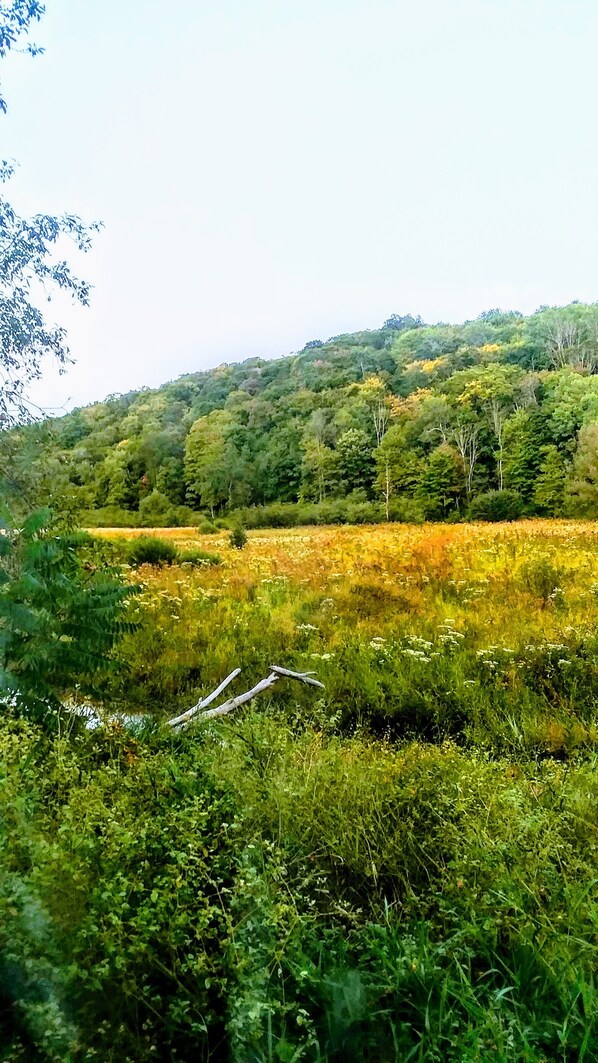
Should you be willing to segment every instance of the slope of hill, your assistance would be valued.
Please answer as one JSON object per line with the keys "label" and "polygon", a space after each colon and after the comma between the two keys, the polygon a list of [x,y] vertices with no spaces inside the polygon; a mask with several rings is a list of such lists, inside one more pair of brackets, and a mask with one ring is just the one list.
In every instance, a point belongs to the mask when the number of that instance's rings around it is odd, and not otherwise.
{"label": "slope of hill", "polygon": [[298,354],[270,361],[254,359],[179,378],[159,388],[115,396],[41,425],[24,427],[3,437],[3,470],[29,504],[44,501],[83,513],[90,523],[164,525],[219,518],[242,506],[249,523],[282,523],[305,519],[455,519],[467,513],[479,516],[598,514],[598,306],[575,303],[563,308],[544,308],[527,318],[516,312],[489,311],[462,325],[424,325],[419,318],[392,316],[382,328],[311,342]]}

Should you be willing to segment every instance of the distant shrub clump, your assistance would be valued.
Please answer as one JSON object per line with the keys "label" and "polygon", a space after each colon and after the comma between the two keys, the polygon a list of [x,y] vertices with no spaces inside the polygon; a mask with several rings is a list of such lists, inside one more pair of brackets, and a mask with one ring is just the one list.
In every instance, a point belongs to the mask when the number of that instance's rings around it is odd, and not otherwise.
{"label": "distant shrub clump", "polygon": [[230,545],[235,548],[240,549],[244,548],[247,542],[247,534],[244,527],[241,523],[236,523],[232,529],[230,537]]}
{"label": "distant shrub clump", "polygon": [[204,565],[209,566],[221,564],[221,556],[194,548],[189,548],[184,550],[179,551],[176,560],[180,563],[186,563],[199,566]]}
{"label": "distant shrub clump", "polygon": [[562,604],[563,592],[562,586],[567,580],[567,572],[563,567],[554,563],[549,557],[541,556],[526,562],[521,568],[520,573],[522,583],[526,590],[545,605],[552,601],[555,605]]}
{"label": "distant shrub clump", "polygon": [[139,514],[123,508],[114,506],[108,506],[86,511],[81,514],[81,522],[85,527],[92,528],[100,528],[135,527],[139,527]]}
{"label": "distant shrub clump", "polygon": [[[238,511],[240,519],[247,528],[285,528],[314,525],[375,524],[385,522],[387,518],[385,507],[379,503],[368,499],[364,492],[353,492],[351,496],[319,502],[275,503],[259,506],[246,507]],[[412,499],[393,499],[389,505],[388,521],[400,523],[421,523],[423,519],[422,509],[418,502]]]}
{"label": "distant shrub clump", "polygon": [[470,504],[468,513],[470,520],[495,522],[512,521],[518,519],[522,514],[524,506],[523,500],[517,492],[505,489],[485,492],[476,497]]}
{"label": "distant shrub clump", "polygon": [[148,564],[153,565],[171,564],[176,561],[178,553],[176,546],[168,540],[157,536],[141,536],[132,540],[129,549],[128,560],[133,565]]}

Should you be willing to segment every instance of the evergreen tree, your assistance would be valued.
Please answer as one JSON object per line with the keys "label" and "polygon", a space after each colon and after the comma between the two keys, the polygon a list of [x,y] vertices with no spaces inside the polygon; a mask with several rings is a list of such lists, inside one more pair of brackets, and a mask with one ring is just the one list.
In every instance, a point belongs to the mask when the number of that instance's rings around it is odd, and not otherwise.
{"label": "evergreen tree", "polygon": [[373,463],[370,439],[364,429],[352,428],[344,432],[338,439],[336,448],[338,455],[338,461],[340,478],[345,494],[357,489],[367,489],[372,485]]}
{"label": "evergreen tree", "polygon": [[543,458],[539,468],[539,474],[535,484],[534,495],[534,502],[538,512],[545,516],[563,516],[565,501],[565,490],[568,468],[567,460],[555,445],[549,445],[544,450]]}
{"label": "evergreen tree", "polygon": [[449,444],[441,444],[431,453],[427,466],[423,472],[415,492],[417,499],[422,503],[426,517],[433,519],[441,519],[446,517],[457,508],[464,489],[463,468],[458,454]]}
{"label": "evergreen tree", "polygon": [[568,512],[572,515],[593,518],[598,517],[598,422],[586,425],[580,432],[577,450],[566,489],[566,504]]}
{"label": "evergreen tree", "polygon": [[504,427],[504,486],[518,493],[524,500],[527,505],[533,508],[535,484],[539,472],[546,443],[546,419],[542,411],[537,408],[518,409],[508,420]]}

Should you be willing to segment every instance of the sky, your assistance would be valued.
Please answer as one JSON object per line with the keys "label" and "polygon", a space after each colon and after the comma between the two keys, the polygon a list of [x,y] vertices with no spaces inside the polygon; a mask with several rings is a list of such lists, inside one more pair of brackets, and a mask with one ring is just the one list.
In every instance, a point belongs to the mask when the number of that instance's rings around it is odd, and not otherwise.
{"label": "sky", "polygon": [[492,306],[531,312],[540,305],[598,300],[598,66],[598,4],[593,0],[182,0],[46,0],[47,13],[31,37],[46,49],[43,57],[10,56],[0,70],[9,115],[0,119],[0,155],[18,160],[18,171],[5,192],[22,212],[73,212],[105,224],[91,251],[76,267],[95,287],[87,311],[58,300],[48,308],[51,319],[67,326],[74,364],[63,378],[50,368],[31,396],[46,409],[68,408],[248,356],[276,357],[299,349],[309,340],[380,325],[390,314],[418,313],[427,321],[462,321]]}

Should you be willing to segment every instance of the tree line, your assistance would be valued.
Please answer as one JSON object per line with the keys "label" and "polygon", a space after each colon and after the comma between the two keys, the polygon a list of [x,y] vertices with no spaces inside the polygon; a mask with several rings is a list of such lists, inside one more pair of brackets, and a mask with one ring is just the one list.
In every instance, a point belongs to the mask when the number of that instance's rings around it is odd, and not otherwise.
{"label": "tree line", "polygon": [[598,516],[598,304],[573,303],[563,308],[542,307],[532,316],[492,309],[461,325],[427,325],[418,317],[392,315],[381,328],[310,342],[297,354],[273,360],[254,359],[184,376],[157,389],[117,395],[43,424],[24,426],[3,435],[2,462],[29,504],[48,504],[75,511],[91,524],[181,524],[218,519],[242,508],[250,523],[290,523],[322,513],[330,519],[460,519],[465,516],[499,518],[527,515]]}

